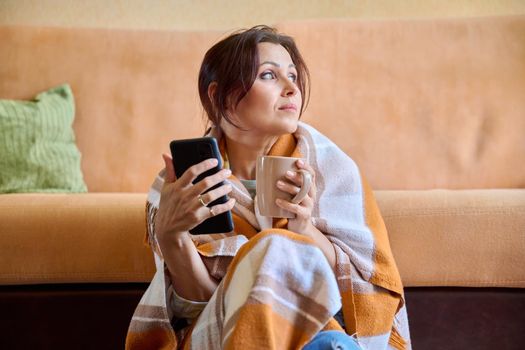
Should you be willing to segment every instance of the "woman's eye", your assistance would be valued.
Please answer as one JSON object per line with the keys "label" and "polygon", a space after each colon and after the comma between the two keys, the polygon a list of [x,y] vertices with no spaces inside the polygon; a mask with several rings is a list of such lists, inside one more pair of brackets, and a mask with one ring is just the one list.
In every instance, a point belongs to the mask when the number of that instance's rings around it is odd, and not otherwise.
{"label": "woman's eye", "polygon": [[296,82],[297,80],[297,75],[293,73],[290,73],[288,76],[288,77],[292,82]]}
{"label": "woman's eye", "polygon": [[263,72],[260,76],[261,79],[266,80],[272,79],[275,78],[275,74],[272,72]]}

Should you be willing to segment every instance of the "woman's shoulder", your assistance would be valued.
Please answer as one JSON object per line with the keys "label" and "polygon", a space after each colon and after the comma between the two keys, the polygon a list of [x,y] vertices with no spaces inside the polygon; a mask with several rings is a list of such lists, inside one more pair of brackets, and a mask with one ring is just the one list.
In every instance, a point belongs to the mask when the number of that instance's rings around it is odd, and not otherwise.
{"label": "woman's shoulder", "polygon": [[304,122],[299,122],[297,130],[295,134],[298,139],[302,139],[302,141],[310,144],[316,147],[321,147],[335,151],[345,153],[330,137],[324,134],[313,126]]}
{"label": "woman's shoulder", "polygon": [[333,162],[340,162],[355,167],[357,165],[350,155],[348,154],[341,148],[328,136],[324,134],[311,125],[301,121],[295,134],[299,142],[299,146],[303,154],[308,154],[326,162],[332,163]]}
{"label": "woman's shoulder", "polygon": [[301,121],[298,123],[298,127],[296,131],[296,135],[299,135],[312,137],[319,142],[320,141],[326,142],[332,144],[337,147],[337,146],[328,136],[324,134],[313,126],[307,123]]}

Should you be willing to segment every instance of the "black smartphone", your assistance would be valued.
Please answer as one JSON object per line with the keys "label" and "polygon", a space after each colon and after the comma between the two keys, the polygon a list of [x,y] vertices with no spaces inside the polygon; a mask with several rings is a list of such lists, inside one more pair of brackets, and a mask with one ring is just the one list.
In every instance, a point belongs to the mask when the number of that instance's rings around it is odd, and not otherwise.
{"label": "black smartphone", "polygon": [[[216,138],[210,137],[197,138],[180,140],[175,140],[169,143],[176,175],[179,179],[188,168],[209,158],[216,158],[218,162],[217,166],[199,175],[193,182],[193,185],[206,177],[214,174],[222,169],[222,162]],[[192,234],[199,234],[222,233],[231,232],[233,229],[233,221],[231,211],[227,211],[207,219],[200,224],[189,231]],[[227,195],[218,198],[207,205],[209,207],[219,204],[226,203],[229,199]],[[205,193],[219,187],[224,184],[224,180],[204,192]]]}

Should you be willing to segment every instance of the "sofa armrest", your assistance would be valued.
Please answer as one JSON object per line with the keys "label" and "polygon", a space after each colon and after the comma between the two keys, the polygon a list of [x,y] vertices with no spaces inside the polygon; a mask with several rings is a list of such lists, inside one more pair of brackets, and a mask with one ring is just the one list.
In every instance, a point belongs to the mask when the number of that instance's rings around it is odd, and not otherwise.
{"label": "sofa armrest", "polygon": [[145,231],[145,210],[146,194],[106,193],[89,193],[85,194],[8,194],[0,195],[0,246],[2,250],[0,254],[0,284],[65,283],[88,282],[150,282],[155,269],[153,257],[149,248],[143,244]]}
{"label": "sofa armrest", "polygon": [[459,286],[482,287],[525,287],[525,189],[492,189],[490,190],[439,190],[417,191],[377,191],[376,196],[388,230],[391,246],[405,286]]}

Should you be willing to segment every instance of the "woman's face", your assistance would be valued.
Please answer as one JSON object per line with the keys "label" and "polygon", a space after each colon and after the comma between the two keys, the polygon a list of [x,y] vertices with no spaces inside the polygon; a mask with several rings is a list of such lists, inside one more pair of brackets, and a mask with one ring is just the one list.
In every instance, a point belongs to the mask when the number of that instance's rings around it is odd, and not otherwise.
{"label": "woman's face", "polygon": [[251,88],[235,108],[229,110],[231,117],[238,125],[252,134],[258,134],[262,136],[278,136],[283,134],[295,132],[299,117],[302,101],[302,97],[297,85],[297,71],[289,54],[283,46],[271,43],[258,43],[259,66],[257,76]]}

